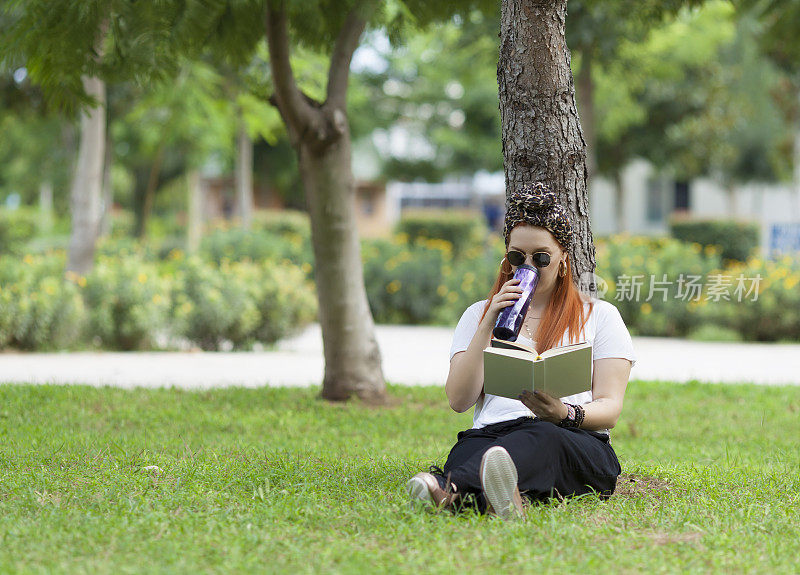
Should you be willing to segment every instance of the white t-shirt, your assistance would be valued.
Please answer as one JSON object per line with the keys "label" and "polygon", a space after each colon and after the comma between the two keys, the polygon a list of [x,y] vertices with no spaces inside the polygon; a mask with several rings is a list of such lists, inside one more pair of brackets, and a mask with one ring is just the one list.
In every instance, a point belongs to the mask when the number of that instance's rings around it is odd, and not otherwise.
{"label": "white t-shirt", "polygon": [[[635,365],[636,357],[630,335],[618,310],[612,303],[597,298],[576,342],[587,341],[592,345],[593,360],[608,358],[625,358]],[[476,404],[473,419],[473,428],[480,428],[490,424],[532,415],[531,411],[520,401],[489,394],[485,394]],[[475,303],[465,310],[455,330],[450,353],[451,360],[456,353],[467,350],[477,330],[487,299]],[[562,402],[580,405],[592,401],[592,391],[588,391],[562,398]],[[569,343],[569,331],[567,331],[554,348]],[[534,345],[530,339],[521,335],[517,339],[522,343]],[[584,305],[587,312],[589,304],[587,301]],[[609,430],[600,430],[607,434]]]}

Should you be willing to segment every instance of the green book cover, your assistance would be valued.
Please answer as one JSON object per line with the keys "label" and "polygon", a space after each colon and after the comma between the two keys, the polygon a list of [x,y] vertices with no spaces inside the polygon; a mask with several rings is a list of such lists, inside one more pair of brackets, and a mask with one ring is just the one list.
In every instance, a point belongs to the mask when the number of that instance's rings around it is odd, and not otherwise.
{"label": "green book cover", "polygon": [[577,394],[591,389],[591,376],[592,348],[588,341],[550,349],[538,356],[533,348],[519,343],[493,339],[484,352],[484,393],[516,399],[523,390],[538,390],[558,398]]}

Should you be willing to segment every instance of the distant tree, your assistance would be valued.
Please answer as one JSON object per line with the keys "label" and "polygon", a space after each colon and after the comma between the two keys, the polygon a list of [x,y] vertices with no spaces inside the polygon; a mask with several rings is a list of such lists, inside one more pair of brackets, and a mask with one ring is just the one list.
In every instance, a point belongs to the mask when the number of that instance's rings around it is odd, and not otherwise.
{"label": "distant tree", "polygon": [[471,175],[477,170],[498,171],[502,169],[502,157],[496,83],[498,14],[474,10],[459,18],[410,34],[401,45],[385,46],[385,35],[381,35],[373,42],[381,47],[379,53],[385,65],[383,69],[365,69],[355,75],[357,92],[352,100],[351,113],[354,137],[381,138],[388,143],[399,131],[409,139],[405,150],[380,149],[383,177],[404,181],[419,179],[438,181],[449,175]]}
{"label": "distant tree", "polygon": [[566,24],[566,42],[575,56],[575,62],[579,63],[577,67],[576,92],[581,123],[587,146],[587,169],[589,180],[595,175],[597,168],[595,90],[596,80],[594,70],[596,66],[605,66],[616,61],[619,57],[621,48],[627,44],[643,40],[651,29],[662,24],[665,18],[677,12],[681,7],[700,4],[702,0],[569,0]]}
{"label": "distant tree", "polygon": [[[112,77],[116,73],[141,81],[175,76],[182,58],[195,58],[209,50],[241,63],[250,60],[259,41],[266,36],[274,92],[270,99],[280,112],[299,162],[311,221],[320,320],[326,361],[322,396],[337,401],[355,395],[370,401],[382,401],[386,392],[374,327],[366,296],[354,210],[354,185],[351,163],[351,144],[347,108],[348,84],[351,58],[367,25],[385,27],[396,40],[414,24],[423,25],[449,18],[456,11],[468,11],[481,2],[476,0],[453,6],[448,3],[353,1],[299,1],[255,0],[192,2],[97,0],[90,3],[76,0],[35,0],[13,3],[25,15],[9,42],[18,56],[41,61],[34,76],[42,85],[63,97],[88,101],[79,79],[87,67]],[[301,45],[328,55],[325,90],[317,97],[303,89],[299,63],[290,56],[293,49]],[[110,18],[110,40],[102,68],[95,64],[90,48],[80,49],[103,18]],[[44,12],[58,14],[58,25],[69,31],[53,40],[36,18]],[[47,55],[57,51],[65,61],[51,62]]]}
{"label": "distant tree", "polygon": [[793,177],[795,192],[794,218],[800,218],[800,35],[798,35],[798,22],[800,22],[800,4],[795,0],[741,0],[741,8],[758,18],[762,26],[760,42],[765,52],[788,76],[783,92],[791,94],[791,97],[782,100],[786,118],[793,127]]}
{"label": "distant tree", "polygon": [[59,192],[68,188],[72,172],[72,162],[75,149],[73,125],[64,121],[44,100],[40,89],[30,83],[25,67],[11,69],[0,66],[0,156],[0,190],[5,194],[18,193],[23,204],[32,205],[39,202],[42,212],[42,231],[48,233],[54,211],[68,212],[68,194]]}

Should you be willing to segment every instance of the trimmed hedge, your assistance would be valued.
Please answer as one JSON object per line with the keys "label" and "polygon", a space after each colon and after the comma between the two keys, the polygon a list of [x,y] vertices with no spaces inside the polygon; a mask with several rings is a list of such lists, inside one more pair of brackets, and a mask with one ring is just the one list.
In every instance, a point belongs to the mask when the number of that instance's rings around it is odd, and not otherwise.
{"label": "trimmed hedge", "polygon": [[488,234],[488,229],[481,214],[469,211],[427,211],[421,212],[408,211],[403,216],[396,228],[396,233],[406,236],[411,245],[422,239],[442,240],[452,245],[453,258],[460,258],[470,249],[484,244]]}
{"label": "trimmed hedge", "polygon": [[712,220],[672,219],[670,223],[670,233],[673,238],[690,243],[698,243],[704,246],[716,245],[721,251],[720,257],[724,260],[732,260],[743,262],[747,260],[759,246],[760,229],[756,223],[731,220]]}

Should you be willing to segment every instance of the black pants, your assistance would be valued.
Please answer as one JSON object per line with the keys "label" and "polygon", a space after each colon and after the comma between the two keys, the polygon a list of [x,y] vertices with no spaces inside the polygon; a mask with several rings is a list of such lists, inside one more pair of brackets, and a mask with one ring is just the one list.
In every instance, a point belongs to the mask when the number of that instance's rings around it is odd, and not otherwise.
{"label": "black pants", "polygon": [[469,429],[459,433],[457,442],[451,450],[443,469],[445,476],[449,475],[459,492],[475,494],[478,508],[485,509],[479,472],[482,456],[489,447],[498,445],[507,449],[518,470],[518,485],[522,495],[534,500],[544,500],[551,497],[578,495],[594,491],[606,498],[613,493],[621,467],[607,435],[581,429],[565,428],[537,419],[523,417],[515,420],[494,424],[478,429]]}

